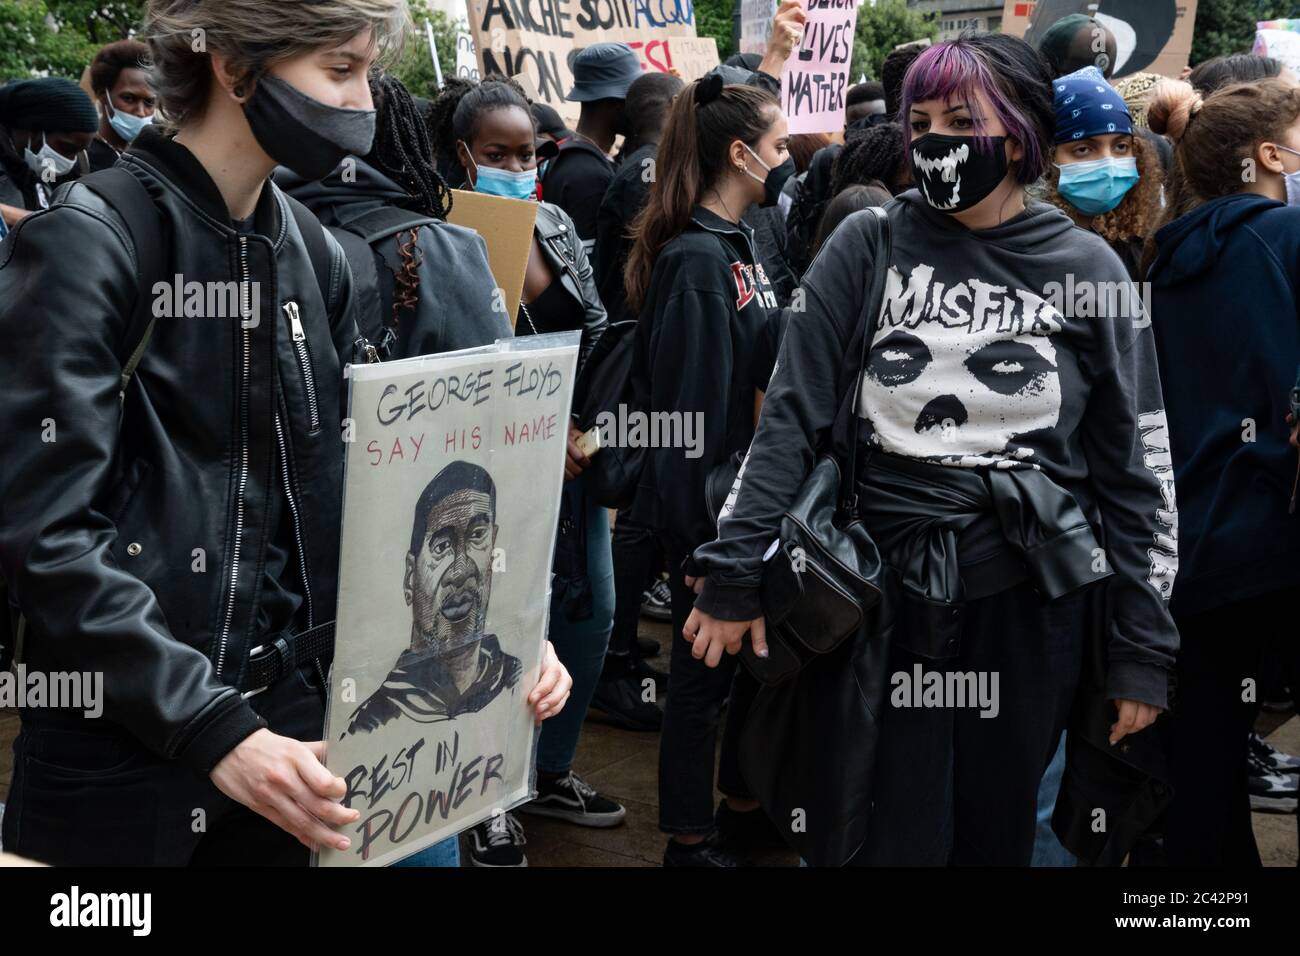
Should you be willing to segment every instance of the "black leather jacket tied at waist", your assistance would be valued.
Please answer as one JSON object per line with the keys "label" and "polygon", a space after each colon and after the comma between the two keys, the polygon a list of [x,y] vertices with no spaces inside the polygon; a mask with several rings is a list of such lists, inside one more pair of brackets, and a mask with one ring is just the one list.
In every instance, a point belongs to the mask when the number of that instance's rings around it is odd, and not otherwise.
{"label": "black leather jacket tied at waist", "polygon": [[924,656],[936,658],[957,654],[964,602],[1000,592],[1027,579],[1048,601],[1110,575],[1093,531],[1072,495],[1038,469],[973,469],[938,465],[877,452],[870,454],[859,488],[860,516],[897,578],[902,618],[894,642]]}

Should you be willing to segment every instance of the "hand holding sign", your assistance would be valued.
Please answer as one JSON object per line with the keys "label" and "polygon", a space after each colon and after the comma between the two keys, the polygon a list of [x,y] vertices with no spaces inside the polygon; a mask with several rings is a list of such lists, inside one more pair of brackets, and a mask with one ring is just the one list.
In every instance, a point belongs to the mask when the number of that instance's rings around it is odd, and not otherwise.
{"label": "hand holding sign", "polygon": [[778,78],[784,70],[785,64],[802,40],[806,21],[806,16],[800,0],[783,0],[774,15],[773,25],[764,57],[759,66],[759,71]]}

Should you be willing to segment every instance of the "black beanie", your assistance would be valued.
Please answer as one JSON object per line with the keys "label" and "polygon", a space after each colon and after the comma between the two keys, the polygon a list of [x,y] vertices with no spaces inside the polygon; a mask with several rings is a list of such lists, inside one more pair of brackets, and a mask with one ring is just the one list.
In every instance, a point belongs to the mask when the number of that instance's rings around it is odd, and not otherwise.
{"label": "black beanie", "polygon": [[18,81],[0,87],[0,122],[7,127],[50,132],[96,132],[99,127],[99,116],[93,101],[76,83],[64,78],[50,77]]}

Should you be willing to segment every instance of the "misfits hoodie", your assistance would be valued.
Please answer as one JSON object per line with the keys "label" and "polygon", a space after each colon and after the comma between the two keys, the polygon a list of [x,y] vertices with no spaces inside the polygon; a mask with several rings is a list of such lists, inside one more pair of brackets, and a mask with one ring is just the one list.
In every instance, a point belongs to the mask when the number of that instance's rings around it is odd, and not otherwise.
{"label": "misfits hoodie", "polygon": [[1178,639],[1168,608],[1177,566],[1177,517],[1167,427],[1149,318],[1124,267],[1102,238],[1076,227],[1060,209],[1032,200],[1022,214],[994,228],[974,232],[934,209],[913,189],[887,207],[893,235],[893,255],[883,306],[873,329],[866,374],[856,383],[871,242],[863,213],[849,217],[827,242],[797,290],[755,438],[719,524],[718,539],[694,552],[697,563],[709,576],[696,605],[722,619],[743,620],[761,615],[759,588],[764,560],[784,513],[815,461],[847,396],[854,395],[862,445],[905,457],[957,468],[1039,469],[1073,495],[1102,535],[1114,607],[1107,693],[1163,706]]}
{"label": "misfits hoodie", "polygon": [[1191,614],[1300,585],[1300,515],[1287,512],[1297,473],[1297,452],[1289,446],[1288,397],[1300,358],[1300,318],[1295,283],[1300,273],[1300,209],[1261,196],[1240,194],[1210,201],[1163,227],[1156,235],[1158,255],[1147,277],[1152,285],[1154,329],[1168,408],[1174,468],[1181,506],[1181,582],[1172,608],[1180,615]]}

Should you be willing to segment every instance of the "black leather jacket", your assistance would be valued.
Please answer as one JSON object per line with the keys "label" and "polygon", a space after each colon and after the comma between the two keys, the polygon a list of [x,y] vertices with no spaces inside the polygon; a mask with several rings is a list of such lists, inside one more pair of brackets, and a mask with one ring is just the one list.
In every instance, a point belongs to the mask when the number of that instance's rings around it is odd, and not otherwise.
{"label": "black leather jacket", "polygon": [[540,202],[533,231],[553,273],[558,276],[565,291],[582,306],[584,313],[579,360],[579,369],[584,364],[595,342],[607,323],[606,311],[601,301],[592,266],[570,217],[555,204]]}
{"label": "black leather jacket", "polygon": [[[342,484],[342,364],[353,359],[356,336],[349,271],[335,241],[325,302],[286,197],[269,181],[260,194],[251,235],[235,231],[217,187],[190,152],[154,131],[144,132],[122,162],[143,183],[160,209],[168,274],[203,283],[249,283],[257,311],[250,317],[160,319],[123,403],[118,400],[123,340],[137,294],[134,251],[122,220],[95,194],[75,183],[61,192],[52,208],[24,218],[0,250],[0,401],[5,448],[0,458],[0,568],[29,625],[23,656],[30,669],[103,672],[104,719],[120,724],[152,751],[205,772],[262,722],[237,690],[251,647],[267,636],[255,631],[269,544],[282,518],[292,521],[295,545],[285,574],[306,593],[298,625],[328,621],[334,614]],[[42,440],[42,429],[57,429],[56,440]],[[294,343],[291,326],[300,325],[304,336]]]}

